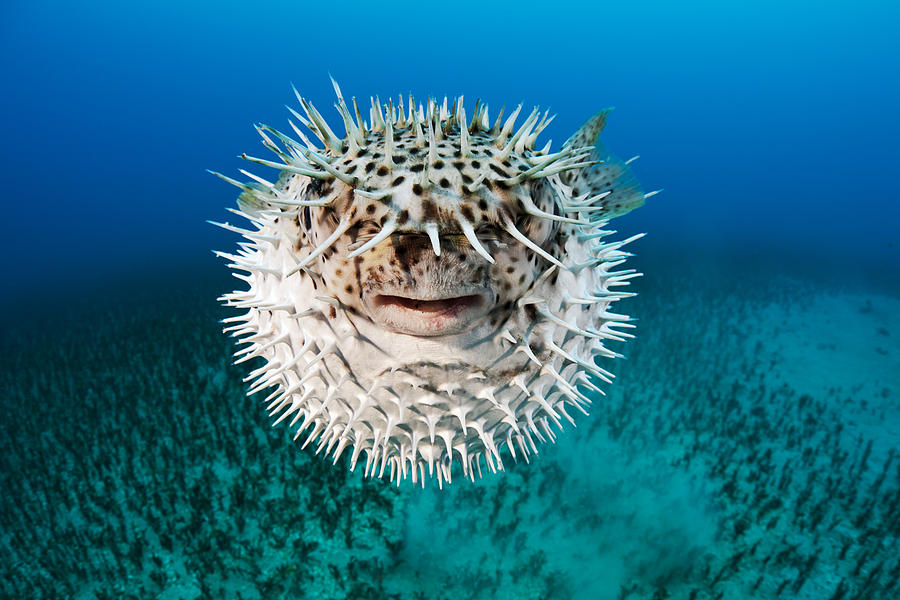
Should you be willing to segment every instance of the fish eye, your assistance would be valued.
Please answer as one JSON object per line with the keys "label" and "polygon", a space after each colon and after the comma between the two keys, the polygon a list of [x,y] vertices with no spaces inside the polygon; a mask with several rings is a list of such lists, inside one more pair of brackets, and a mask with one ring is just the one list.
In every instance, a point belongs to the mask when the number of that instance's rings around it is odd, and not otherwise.
{"label": "fish eye", "polygon": [[348,251],[352,251],[371,239],[380,231],[380,226],[375,220],[366,220],[360,222],[355,228],[355,233],[354,242],[348,246]]}
{"label": "fish eye", "polygon": [[493,224],[489,223],[485,223],[476,228],[475,232],[480,240],[495,241],[499,240],[502,235],[500,228]]}

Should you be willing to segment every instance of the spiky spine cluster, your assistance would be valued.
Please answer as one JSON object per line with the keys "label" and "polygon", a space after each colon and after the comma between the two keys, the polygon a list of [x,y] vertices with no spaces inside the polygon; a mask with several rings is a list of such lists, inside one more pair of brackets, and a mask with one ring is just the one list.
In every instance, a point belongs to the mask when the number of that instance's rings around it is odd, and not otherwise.
{"label": "spiky spine cluster", "polygon": [[[618,356],[603,346],[603,340],[631,337],[617,328],[632,327],[627,317],[609,312],[610,303],[631,294],[611,290],[638,275],[632,270],[614,271],[627,255],[620,248],[631,240],[604,244],[606,219],[597,206],[612,191],[576,196],[558,175],[599,163],[588,158],[592,148],[567,146],[557,153],[534,149],[535,139],[552,119],[535,109],[520,127],[514,128],[521,105],[508,118],[489,123],[487,106],[478,103],[469,122],[460,97],[449,106],[429,100],[426,107],[373,101],[365,122],[354,98],[352,114],[336,83],[337,107],[346,128],[345,138],[338,138],[312,104],[297,94],[305,116],[291,110],[297,120],[315,134],[321,149],[291,121],[300,142],[266,126],[257,127],[264,143],[283,163],[244,157],[293,176],[274,184],[242,170],[253,182],[247,185],[219,175],[243,190],[238,213],[257,225],[254,231],[218,224],[247,238],[237,255],[221,253],[251,289],[223,296],[226,305],[249,309],[245,314],[228,319],[228,332],[250,345],[236,354],[238,364],[260,356],[266,363],[247,376],[251,394],[275,386],[266,403],[278,423],[293,415],[291,425],[299,424],[295,438],[308,431],[304,446],[318,439],[317,452],[333,453],[335,462],[352,445],[351,470],[365,452],[366,474],[382,476],[388,467],[392,481],[409,476],[424,483],[426,470],[441,483],[451,480],[454,458],[458,459],[465,477],[480,476],[482,457],[490,470],[504,469],[500,449],[528,458],[540,442],[552,441],[564,418],[573,423],[567,406],[585,413],[590,400],[579,387],[602,393],[588,374],[609,382],[613,375],[596,365],[593,358]],[[384,169],[393,169],[398,144],[414,145],[426,154],[415,185],[425,191],[436,187],[428,173],[446,154],[446,140],[453,143],[453,157],[464,160],[474,154],[514,163],[517,173],[492,178],[496,208],[515,203],[530,216],[560,224],[564,251],[555,256],[522,233],[505,211],[490,207],[484,215],[549,264],[500,327],[468,349],[442,347],[439,339],[409,341],[345,310],[338,298],[322,295],[314,264],[353,224],[347,214],[320,244],[299,251],[284,223],[306,208],[329,205],[338,196],[313,197],[299,193],[299,182],[315,179],[344,184],[356,198],[382,200],[391,208],[379,231],[347,255],[352,258],[366,252],[398,230],[427,233],[436,254],[440,254],[440,233],[455,226],[486,261],[495,262],[474,231],[477,224],[461,203],[443,202],[443,221],[429,220],[418,208],[419,199],[394,188],[366,187],[365,178],[341,167],[376,146]],[[522,190],[529,180],[543,179],[554,193],[555,208],[544,211]],[[463,193],[480,190],[488,171],[462,185]]]}

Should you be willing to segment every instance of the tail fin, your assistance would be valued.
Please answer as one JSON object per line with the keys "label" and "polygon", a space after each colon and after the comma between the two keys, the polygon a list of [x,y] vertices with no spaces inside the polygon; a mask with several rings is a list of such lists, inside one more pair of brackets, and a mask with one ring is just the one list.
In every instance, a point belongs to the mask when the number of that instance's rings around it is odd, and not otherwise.
{"label": "tail fin", "polygon": [[604,161],[602,163],[579,169],[561,172],[560,179],[567,185],[573,187],[573,196],[580,196],[587,193],[591,196],[611,192],[594,205],[605,207],[596,217],[607,219],[626,214],[643,204],[645,196],[640,186],[625,163],[616,157],[608,153],[599,139],[600,134],[612,109],[607,109],[595,115],[586,122],[565,142],[564,147],[569,146],[575,147],[594,146],[588,159]]}

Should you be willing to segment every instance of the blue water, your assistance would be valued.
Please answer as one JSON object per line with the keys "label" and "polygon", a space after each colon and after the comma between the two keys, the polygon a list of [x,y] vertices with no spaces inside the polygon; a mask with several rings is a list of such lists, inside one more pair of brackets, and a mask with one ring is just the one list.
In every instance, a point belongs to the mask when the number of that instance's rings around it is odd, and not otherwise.
{"label": "blue water", "polygon": [[[899,447],[896,406],[900,383],[895,310],[900,292],[900,204],[896,192],[900,150],[900,6],[882,1],[532,3],[528,2],[376,3],[272,2],[260,7],[228,2],[52,2],[7,0],[0,9],[0,139],[2,274],[4,433],[3,482],[18,481],[1,521],[0,544],[15,557],[4,577],[27,575],[36,597],[103,597],[84,581],[140,582],[133,597],[210,597],[231,574],[220,562],[248,543],[265,561],[240,560],[242,597],[306,597],[290,585],[292,551],[335,565],[287,534],[271,537],[262,519],[227,542],[229,527],[191,516],[187,530],[157,515],[149,546],[176,557],[189,532],[202,531],[216,543],[184,552],[191,559],[170,568],[109,540],[134,540],[132,519],[115,507],[89,531],[42,529],[9,506],[43,506],[45,523],[68,518],[54,508],[131,484],[73,487],[58,474],[83,463],[75,480],[103,479],[110,460],[152,500],[154,484],[179,489],[174,469],[203,471],[189,456],[160,450],[146,431],[136,452],[118,424],[133,416],[172,439],[199,440],[172,424],[190,414],[192,393],[210,407],[241,396],[240,371],[227,368],[229,347],[217,335],[215,296],[232,284],[211,249],[230,249],[234,237],[205,223],[225,219],[235,191],[205,169],[237,176],[242,152],[265,155],[252,124],[286,125],[293,84],[338,126],[329,74],[337,78],[346,96],[465,96],[469,106],[479,97],[492,106],[539,105],[559,114],[540,139],[560,144],[587,118],[604,107],[616,106],[602,139],[621,158],[641,155],[632,168],[646,190],[664,189],[640,209],[614,222],[621,233],[649,232],[633,249],[648,280],[636,308],[652,330],[621,374],[623,394],[633,392],[641,409],[668,414],[685,399],[644,393],[654,373],[679,373],[709,404],[654,431],[681,439],[699,413],[720,424],[733,417],[715,412],[729,393],[772,417],[781,401],[794,406],[822,371],[835,377],[815,400],[869,411],[877,398],[888,412],[858,418],[860,440],[874,440],[872,465],[864,443],[822,425],[823,440],[847,439],[847,472],[873,487],[882,466],[890,476],[866,498],[840,497],[823,522],[860,522],[841,536],[885,536],[809,566],[819,540],[785,524],[772,562],[750,564],[735,523],[751,518],[731,511],[721,469],[653,476],[627,452],[604,473],[614,480],[637,468],[640,489],[659,490],[660,504],[642,497],[637,518],[618,497],[606,518],[637,523],[645,544],[612,525],[589,525],[595,557],[578,577],[547,549],[526,516],[502,521],[503,533],[478,543],[508,552],[493,574],[478,571],[481,556],[449,561],[483,590],[500,589],[536,563],[569,585],[544,578],[510,596],[576,598],[649,597],[666,587],[674,597],[715,598],[720,590],[749,597],[888,598],[897,587],[900,526],[888,509],[900,479],[888,449]],[[243,476],[287,481],[326,488],[362,490],[342,495],[345,510],[386,495],[409,512],[390,514],[390,532],[361,534],[374,554],[336,580],[366,580],[369,587],[315,591],[322,597],[375,597],[386,589],[400,597],[439,597],[422,558],[433,533],[422,533],[430,501],[449,515],[462,503],[479,501],[463,490],[460,501],[394,495],[354,476],[336,475],[289,446],[253,401],[231,400],[226,429],[192,451],[236,445],[227,463]],[[193,488],[145,503],[212,514],[229,523],[241,505],[232,491],[197,509],[204,493]],[[635,572],[633,565],[658,562],[652,550],[696,527],[688,562]],[[97,426],[126,453],[106,459],[91,421],[134,400],[131,410]],[[512,504],[524,469],[483,492],[496,507]],[[810,576],[798,585],[759,579],[778,563],[785,572]],[[290,511],[292,491],[248,491],[258,506],[283,493],[285,501],[271,510]],[[690,326],[692,306],[737,315]],[[79,436],[52,441],[59,413],[78,425]],[[568,481],[579,501],[595,502],[599,487]],[[755,336],[779,346],[776,357],[746,349]],[[44,469],[55,447],[68,447],[76,459],[60,458],[59,470]],[[186,327],[205,346],[196,357],[177,333]],[[399,557],[390,582],[375,581],[389,557]],[[731,449],[741,426],[711,435]],[[629,427],[610,437],[600,426],[601,448],[629,436]],[[685,516],[668,529],[654,525],[673,510]],[[785,492],[785,516],[807,483]],[[173,402],[184,407],[160,417],[152,407]],[[821,304],[808,299],[827,292],[850,294]],[[452,532],[473,537],[457,511]],[[568,526],[550,524],[551,538],[571,535]],[[324,511],[317,546],[335,517]],[[165,455],[130,468],[132,451],[138,457]],[[546,459],[568,465],[572,449]],[[30,565],[27,558],[44,554],[50,566]],[[276,528],[301,527],[295,514]],[[614,394],[610,401],[625,412],[629,403]],[[607,548],[628,537],[620,556]],[[772,317],[771,299],[788,308]],[[835,490],[821,483],[825,506]],[[121,501],[127,513],[144,500]],[[275,467],[262,457],[278,448]],[[490,519],[476,531],[495,533]],[[816,482],[835,474],[825,465]],[[867,418],[887,428],[874,434]],[[747,452],[751,463],[767,448]],[[716,452],[705,440],[697,452]],[[869,347],[873,361],[857,360]],[[214,573],[215,584],[196,573]]]}
{"label": "blue water", "polygon": [[771,255],[801,255],[809,260],[899,261],[900,210],[894,196],[896,166],[899,162],[900,48],[894,35],[900,10],[889,2],[710,2],[578,3],[558,8],[529,3],[449,4],[394,3],[381,7],[360,2],[338,12],[322,3],[273,2],[253,9],[234,3],[12,2],[1,8],[0,55],[4,77],[2,134],[4,277],[21,290],[61,279],[93,280],[177,261],[210,261],[206,251],[231,239],[203,222],[220,216],[233,193],[204,169],[236,174],[239,153],[262,151],[252,123],[286,124],[291,81],[327,113],[333,98],[328,72],[337,78],[348,95],[465,95],[471,102],[480,97],[496,107],[522,102],[549,107],[559,115],[542,138],[561,143],[582,121],[602,107],[617,106],[604,136],[610,148],[624,157],[642,155],[634,169],[646,188],[666,191],[620,227],[653,232],[647,243],[686,249],[699,243]]}

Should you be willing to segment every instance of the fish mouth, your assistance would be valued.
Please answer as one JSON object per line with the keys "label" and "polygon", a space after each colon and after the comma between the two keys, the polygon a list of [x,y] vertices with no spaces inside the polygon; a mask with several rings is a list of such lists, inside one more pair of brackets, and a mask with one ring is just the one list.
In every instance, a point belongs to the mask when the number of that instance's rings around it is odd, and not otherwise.
{"label": "fish mouth", "polygon": [[420,336],[437,336],[455,334],[466,330],[469,325],[487,313],[493,301],[493,294],[483,289],[477,290],[465,289],[458,292],[424,297],[411,291],[387,290],[366,294],[364,299],[366,307],[372,320],[386,328],[397,332]]}

